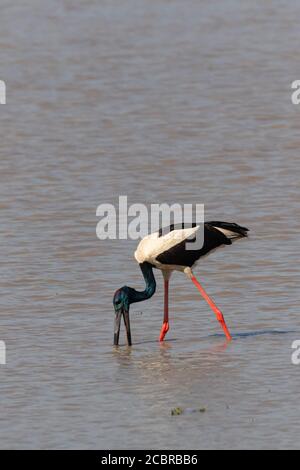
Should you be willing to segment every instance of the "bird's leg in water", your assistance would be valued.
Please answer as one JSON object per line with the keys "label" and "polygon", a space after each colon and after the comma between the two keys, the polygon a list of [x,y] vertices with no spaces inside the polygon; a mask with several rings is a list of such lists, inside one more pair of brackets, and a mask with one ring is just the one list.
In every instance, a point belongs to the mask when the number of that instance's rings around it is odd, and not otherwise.
{"label": "bird's leg in water", "polygon": [[169,304],[168,306],[169,300],[169,276],[166,274],[164,274],[164,319],[160,334],[159,341],[161,342],[164,340],[165,336],[169,330]]}
{"label": "bird's leg in water", "polygon": [[229,342],[232,338],[228,329],[224,318],[222,313],[218,308],[213,301],[208,295],[204,289],[196,278],[190,270],[190,273],[187,273],[190,278],[201,294],[211,308],[214,312],[219,322],[220,322],[226,336]]}

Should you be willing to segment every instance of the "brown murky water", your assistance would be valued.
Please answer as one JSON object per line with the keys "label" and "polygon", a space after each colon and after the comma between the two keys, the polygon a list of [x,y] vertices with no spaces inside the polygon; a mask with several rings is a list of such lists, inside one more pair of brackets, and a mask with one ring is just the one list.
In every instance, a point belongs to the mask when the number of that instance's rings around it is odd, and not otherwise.
{"label": "brown murky water", "polygon": [[[1,448],[297,448],[300,415],[298,395],[300,368],[291,364],[291,343],[300,336],[298,247],[300,219],[299,188],[300,107],[291,104],[291,83],[299,77],[300,2],[279,0],[271,2],[147,0],[88,0],[14,1],[2,0],[0,26],[0,78],[7,83],[7,106],[0,105],[0,217],[1,251],[0,258],[1,306],[0,337],[7,345],[7,366],[0,366]],[[213,255],[198,267],[198,276],[222,309],[235,339],[227,346],[215,318],[193,287],[183,275],[173,275],[171,286],[171,327],[166,344],[156,342],[162,319],[162,281],[158,272],[158,292],[150,301],[131,307],[134,348],[112,349],[113,314],[111,301],[114,290],[125,283],[141,289],[143,281],[133,257],[136,241],[99,241],[95,234],[97,205],[104,202],[116,203],[119,194],[127,194],[130,202],[196,202],[206,204],[206,219],[226,219],[251,227],[251,238]],[[172,417],[169,412],[174,406],[207,407],[207,413]]]}

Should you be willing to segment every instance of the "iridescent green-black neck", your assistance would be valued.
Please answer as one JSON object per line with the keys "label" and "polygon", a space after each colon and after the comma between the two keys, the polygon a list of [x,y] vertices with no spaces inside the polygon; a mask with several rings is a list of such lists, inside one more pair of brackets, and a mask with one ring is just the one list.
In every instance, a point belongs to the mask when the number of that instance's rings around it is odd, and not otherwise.
{"label": "iridescent green-black neck", "polygon": [[139,265],[142,271],[146,286],[144,291],[138,291],[128,286],[129,301],[130,305],[132,303],[143,301],[150,298],[154,295],[156,288],[156,283],[155,278],[153,272],[153,267],[149,262],[145,262]]}

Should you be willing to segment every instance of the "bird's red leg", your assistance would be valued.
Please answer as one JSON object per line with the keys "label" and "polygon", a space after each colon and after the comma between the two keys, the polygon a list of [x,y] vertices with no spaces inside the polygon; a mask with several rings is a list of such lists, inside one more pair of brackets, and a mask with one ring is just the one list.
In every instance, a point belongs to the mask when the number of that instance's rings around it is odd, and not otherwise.
{"label": "bird's red leg", "polygon": [[160,334],[159,340],[161,343],[164,339],[169,329],[168,301],[169,281],[170,280],[165,279],[164,282],[164,319]]}
{"label": "bird's red leg", "polygon": [[232,338],[226,325],[225,320],[222,313],[218,308],[213,301],[208,295],[204,289],[198,281],[194,275],[192,275],[191,278],[192,281],[199,291],[208,304],[214,312],[219,322],[220,322],[226,336],[228,340],[231,340]]}

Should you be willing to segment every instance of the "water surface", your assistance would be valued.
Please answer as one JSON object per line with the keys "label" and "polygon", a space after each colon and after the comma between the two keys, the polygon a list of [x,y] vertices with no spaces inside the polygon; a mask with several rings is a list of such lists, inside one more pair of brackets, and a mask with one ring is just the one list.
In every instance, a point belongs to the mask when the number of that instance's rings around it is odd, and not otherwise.
{"label": "water surface", "polygon": [[[300,211],[299,121],[300,107],[292,106],[290,84],[299,77],[299,2],[280,0],[268,2],[173,0],[103,0],[2,1],[0,25],[0,78],[7,83],[7,106],[0,106],[0,232],[2,249],[0,255],[1,308],[0,337],[7,345],[7,366],[0,366],[0,448],[190,448],[297,448],[300,417],[298,394],[300,368],[291,364],[291,343],[300,338],[299,313],[299,271],[298,266]],[[199,265],[197,275],[223,311],[235,340],[227,344],[213,315],[192,284],[181,274],[174,275],[171,282],[171,329],[164,345],[157,342],[162,320],[163,295],[161,274],[157,273],[158,291],[150,301],[132,306],[131,313],[134,347],[112,348],[113,316],[111,300],[115,289],[125,284],[141,289],[144,284],[133,254],[137,242],[128,240],[100,242],[95,236],[97,205],[104,202],[117,203],[119,193],[128,195],[129,203],[205,203],[206,219],[235,221],[250,228],[252,237],[216,253]],[[172,407],[207,408],[205,413],[171,417]]]}

